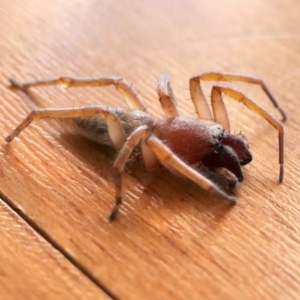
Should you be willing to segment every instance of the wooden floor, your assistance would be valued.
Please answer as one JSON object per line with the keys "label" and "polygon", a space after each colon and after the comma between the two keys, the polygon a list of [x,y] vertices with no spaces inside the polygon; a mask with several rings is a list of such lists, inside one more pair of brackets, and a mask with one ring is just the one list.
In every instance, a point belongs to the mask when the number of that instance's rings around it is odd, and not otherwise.
{"label": "wooden floor", "polygon": [[[299,0],[208,1],[150,0],[142,1],[80,0],[68,1],[52,0],[12,1],[2,0],[0,11],[0,184],[0,299],[259,299],[300,299],[300,199],[299,195],[300,173],[299,127],[300,123],[300,4]],[[278,133],[270,124],[240,104],[226,98],[233,131],[248,134],[254,161],[244,168],[245,179],[235,192],[239,201],[236,207],[210,196],[192,183],[175,178],[166,171],[150,174],[140,167],[133,166],[126,170],[124,181],[124,204],[116,221],[110,224],[108,217],[114,202],[114,188],[112,166],[116,153],[83,138],[69,134],[57,121],[36,121],[8,145],[4,139],[36,105],[25,94],[9,88],[8,77],[24,81],[68,76],[90,78],[111,75],[125,77],[144,100],[156,120],[164,117],[156,93],[156,82],[160,72],[168,72],[171,78],[180,114],[196,117],[189,92],[189,77],[208,70],[250,74],[263,78],[289,116],[285,126],[285,179],[282,185],[278,183]],[[88,104],[101,104],[116,107],[125,103],[113,88],[81,88],[65,90],[59,87],[32,88],[33,97],[38,105],[45,107],[71,107]],[[279,118],[279,114],[260,88],[244,84],[230,83]],[[205,95],[209,97],[212,83],[205,83]]]}

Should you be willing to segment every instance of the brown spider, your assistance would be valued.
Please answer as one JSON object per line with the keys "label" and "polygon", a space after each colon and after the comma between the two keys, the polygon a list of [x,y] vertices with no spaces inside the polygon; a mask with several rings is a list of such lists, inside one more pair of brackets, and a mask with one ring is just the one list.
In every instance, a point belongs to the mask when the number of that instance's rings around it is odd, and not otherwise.
{"label": "brown spider", "polygon": [[284,130],[283,125],[252,100],[235,89],[213,85],[211,94],[212,115],[204,96],[200,83],[201,80],[208,81],[240,81],[260,85],[271,101],[281,114],[283,122],[288,118],[268,88],[262,80],[254,77],[228,73],[211,72],[199,74],[189,79],[190,93],[199,119],[179,116],[177,110],[168,74],[162,74],[158,81],[158,94],[166,119],[155,123],[152,117],[147,112],[146,106],[129,84],[123,78],[107,77],[86,80],[63,77],[54,80],[38,81],[21,84],[13,80],[10,80],[12,86],[25,91],[31,87],[50,85],[62,85],[66,87],[93,86],[108,86],[113,85],[124,97],[130,109],[118,108],[110,108],[99,105],[68,108],[35,108],[6,139],[7,143],[11,141],[35,119],[71,119],[74,126],[83,134],[89,138],[100,143],[112,146],[119,151],[113,166],[113,171],[116,188],[115,204],[109,217],[110,221],[115,219],[122,201],[122,173],[131,153],[136,147],[140,146],[143,159],[147,170],[152,171],[157,169],[161,164],[177,175],[185,176],[211,194],[236,203],[236,198],[227,194],[209,179],[205,175],[204,169],[220,174],[233,186],[243,179],[241,166],[249,163],[252,159],[247,140],[243,134],[231,134],[230,123],[222,97],[223,93],[243,104],[261,116],[277,129],[279,134],[279,162],[280,166],[279,181],[283,182],[284,172]]}

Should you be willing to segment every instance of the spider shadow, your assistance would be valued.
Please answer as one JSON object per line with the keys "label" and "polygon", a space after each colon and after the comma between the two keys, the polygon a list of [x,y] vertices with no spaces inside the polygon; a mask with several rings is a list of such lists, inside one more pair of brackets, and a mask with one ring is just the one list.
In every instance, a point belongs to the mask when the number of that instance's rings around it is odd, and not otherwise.
{"label": "spider shadow", "polygon": [[[164,168],[152,173],[146,171],[143,163],[138,163],[130,162],[126,168],[124,174],[124,183],[123,188],[124,204],[116,221],[118,223],[120,218],[122,224],[126,223],[128,230],[133,230],[137,222],[128,221],[133,217],[137,217],[143,221],[149,223],[153,215],[160,215],[161,218],[168,218],[169,214],[165,214],[165,210],[178,215],[178,213],[188,216],[196,217],[199,222],[202,222],[212,229],[230,212],[233,206],[230,202],[210,196],[210,195],[188,179],[177,177]],[[65,130],[63,125],[58,124],[59,133],[54,138],[61,146],[71,152],[73,156],[89,169],[92,170],[92,174],[99,174],[91,179],[96,183],[102,184],[104,180],[109,183],[111,191],[111,208],[113,207],[114,201],[114,187],[112,167],[118,152],[108,147],[94,142]],[[131,193],[138,197],[132,205],[128,205],[128,194]],[[136,193],[136,186],[129,185],[127,181],[138,183],[142,188],[140,192]],[[11,150],[11,144],[4,144],[4,150],[8,155]],[[101,206],[101,201],[92,204],[97,206]],[[105,218],[109,216],[109,209],[105,214]],[[103,222],[103,217],[96,217],[102,222]],[[101,192],[98,197],[101,198]],[[103,210],[99,207],[99,211]],[[124,214],[124,210],[128,211]]]}
{"label": "spider shadow", "polygon": [[[154,206],[157,211],[165,207],[172,209],[174,208],[174,214],[179,211],[183,214],[201,214],[205,215],[209,214],[217,218],[221,218],[227,214],[234,206],[231,202],[218,198],[214,197],[193,182],[186,178],[176,176],[168,170],[164,168],[149,174],[143,167],[132,166],[132,167],[129,171],[131,176],[142,182],[144,189],[144,193],[151,195],[152,199],[157,202]],[[224,184],[220,178],[215,178],[214,182],[222,187]]]}
{"label": "spider shadow", "polygon": [[[165,208],[180,210],[183,214],[189,214],[194,209],[196,214],[209,214],[217,220],[225,216],[233,207],[232,203],[224,200],[213,197],[194,183],[185,178],[179,178],[164,168],[151,173],[147,172],[142,162],[129,162],[126,167],[124,172],[123,189],[124,203],[128,212],[126,215],[120,214],[119,218],[130,218],[134,215],[139,216],[144,219],[147,218],[147,211],[146,207],[159,211]],[[82,161],[102,178],[114,185],[113,180],[112,167],[118,152],[109,147],[98,144],[78,135],[75,135],[66,131],[61,133],[57,141],[65,147],[71,148],[72,154]],[[142,186],[142,192],[139,192],[135,195],[139,198],[132,206],[128,207],[126,199],[128,192],[132,194],[136,193],[136,186],[129,185],[126,180],[129,175],[135,182],[139,182],[139,186]],[[142,206],[137,215],[135,211],[134,206]],[[215,178],[221,186],[225,184],[219,178]],[[114,191],[112,194],[112,206],[114,202]]]}

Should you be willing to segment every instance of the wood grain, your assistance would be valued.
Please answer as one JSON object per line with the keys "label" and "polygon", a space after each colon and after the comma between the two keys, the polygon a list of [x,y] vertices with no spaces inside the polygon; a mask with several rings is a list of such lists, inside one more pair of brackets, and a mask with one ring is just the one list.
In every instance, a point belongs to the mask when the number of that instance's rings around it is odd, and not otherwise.
{"label": "wood grain", "polygon": [[[298,0],[210,1],[108,1],[35,1],[25,2],[4,0],[0,12],[0,137],[0,192],[4,200],[12,207],[21,211],[25,220],[36,227],[24,231],[26,241],[33,237],[32,230],[38,230],[45,240],[32,245],[32,259],[38,260],[39,247],[48,241],[61,251],[77,267],[82,266],[86,272],[78,277],[84,283],[91,279],[98,288],[90,293],[97,296],[102,288],[115,299],[152,299],[154,295],[161,299],[298,299],[300,293],[299,282],[300,269],[299,240],[299,170],[300,156],[298,142],[299,117],[300,31],[300,5]],[[115,154],[108,149],[67,133],[58,122],[37,121],[8,146],[3,138],[35,107],[31,100],[22,93],[9,89],[7,77],[23,80],[54,78],[59,76],[94,77],[114,75],[126,78],[145,100],[151,113],[158,119],[163,116],[155,92],[157,77],[162,72],[169,72],[181,114],[195,116],[188,89],[188,78],[199,72],[208,70],[226,71],[257,75],[264,79],[289,115],[286,125],[285,152],[285,182],[278,184],[278,145],[276,129],[244,107],[226,99],[233,130],[237,132],[242,130],[250,140],[254,161],[244,168],[245,179],[236,192],[239,202],[235,207],[207,195],[191,183],[177,179],[166,171],[150,174],[139,167],[132,167],[126,170],[124,203],[117,221],[110,224],[107,219],[114,200],[114,187],[111,169]],[[123,101],[113,89],[83,89],[39,88],[32,91],[36,102],[43,107],[71,107],[78,105],[99,103],[115,107],[124,105]],[[3,230],[11,248],[12,256],[1,263],[1,270],[10,270],[20,284],[27,276],[13,262],[13,249],[19,249],[20,260],[27,257],[19,242],[13,243],[15,231],[10,234],[9,227],[23,220],[14,217]],[[231,83],[278,117],[278,113],[260,89],[248,85]],[[31,282],[38,282],[45,265],[34,265]],[[7,291],[13,284],[12,280],[0,281],[0,291]],[[24,284],[23,296],[28,299],[34,288]],[[51,261],[54,270],[59,272],[60,265],[53,262],[64,258],[58,254]],[[205,94],[209,96],[211,85],[205,84]],[[70,286],[72,280],[67,279],[60,287]],[[54,297],[54,290],[48,289],[48,298]],[[1,244],[1,252],[5,251],[6,244]],[[86,298],[83,288],[81,299]]]}
{"label": "wood grain", "polygon": [[91,282],[58,252],[31,228],[14,212],[1,201],[0,204],[0,227],[1,241],[0,264],[0,291],[1,299],[53,299],[84,299],[102,299],[110,299]]}

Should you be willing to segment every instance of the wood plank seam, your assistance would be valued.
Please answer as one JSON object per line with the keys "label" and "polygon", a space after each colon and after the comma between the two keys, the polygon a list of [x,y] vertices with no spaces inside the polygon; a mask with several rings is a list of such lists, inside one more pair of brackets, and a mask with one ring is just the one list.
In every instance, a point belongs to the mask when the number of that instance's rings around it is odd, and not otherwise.
{"label": "wood plank seam", "polygon": [[92,272],[91,272],[83,265],[73,257],[58,243],[44,230],[33,220],[21,210],[9,199],[0,191],[0,198],[29,226],[56,250],[60,252],[69,262],[91,281],[110,297],[114,300],[120,299],[112,292],[110,288],[107,287],[97,279]]}

